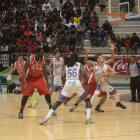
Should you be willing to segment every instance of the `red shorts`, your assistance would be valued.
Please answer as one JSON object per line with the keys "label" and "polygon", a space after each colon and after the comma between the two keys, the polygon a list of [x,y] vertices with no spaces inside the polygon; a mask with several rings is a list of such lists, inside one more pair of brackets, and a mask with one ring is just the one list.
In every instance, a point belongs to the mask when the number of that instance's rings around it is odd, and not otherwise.
{"label": "red shorts", "polygon": [[44,95],[49,94],[49,93],[48,89],[47,84],[43,76],[37,79],[33,78],[28,78],[27,76],[26,80],[27,84],[27,88],[25,92],[24,90],[24,96],[32,96],[35,88],[36,90],[37,88],[37,92],[38,91],[40,95]]}

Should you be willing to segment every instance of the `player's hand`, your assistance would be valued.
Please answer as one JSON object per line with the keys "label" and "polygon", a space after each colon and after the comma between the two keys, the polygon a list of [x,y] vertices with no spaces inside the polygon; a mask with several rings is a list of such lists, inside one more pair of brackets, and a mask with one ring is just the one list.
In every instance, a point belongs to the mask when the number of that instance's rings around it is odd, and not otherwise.
{"label": "player's hand", "polygon": [[115,44],[111,43],[109,44],[110,46],[110,48],[113,52],[115,48]]}
{"label": "player's hand", "polygon": [[90,51],[90,47],[87,47],[86,50],[87,53],[91,52]]}
{"label": "player's hand", "polygon": [[24,87],[24,91],[28,90],[27,89],[27,84],[25,82]]}

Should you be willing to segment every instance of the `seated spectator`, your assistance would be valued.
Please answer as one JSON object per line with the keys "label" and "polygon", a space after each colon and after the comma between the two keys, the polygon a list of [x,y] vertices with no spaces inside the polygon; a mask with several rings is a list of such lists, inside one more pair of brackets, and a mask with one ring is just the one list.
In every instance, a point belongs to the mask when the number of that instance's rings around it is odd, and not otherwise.
{"label": "seated spectator", "polygon": [[95,22],[97,22],[98,25],[99,19],[99,18],[96,12],[93,12],[92,20],[93,18]]}
{"label": "seated spectator", "polygon": [[107,35],[103,28],[101,28],[100,33],[100,45],[101,47],[105,47],[106,45],[106,41]]}
{"label": "seated spectator", "polygon": [[64,0],[59,0],[59,6],[58,7],[60,8],[58,8],[61,12],[64,6],[63,1]]}
{"label": "seated spectator", "polygon": [[66,14],[68,22],[70,21],[70,19],[75,17],[75,11],[74,11],[72,6],[69,6],[71,7],[67,9],[67,13]]}
{"label": "seated spectator", "polygon": [[88,0],[88,5],[91,11],[93,11],[93,10],[95,6],[95,1],[93,0]]}
{"label": "seated spectator", "polygon": [[83,17],[85,14],[90,15],[91,15],[91,11],[88,5],[85,5],[85,7],[83,11]]}
{"label": "seated spectator", "polygon": [[48,6],[50,11],[51,10],[51,6],[49,2],[47,1],[49,0],[45,0],[44,4],[42,5],[42,9],[45,13],[45,11]]}
{"label": "seated spectator", "polygon": [[21,22],[19,26],[19,35],[20,37],[23,33],[24,35],[25,28],[26,30],[26,25],[24,20],[21,20]]}
{"label": "seated spectator", "polygon": [[34,30],[35,26],[34,20],[32,18],[28,25],[29,30],[32,31]]}
{"label": "seated spectator", "polygon": [[40,46],[34,41],[32,45],[31,46],[31,53],[35,53],[35,50]]}
{"label": "seated spectator", "polygon": [[67,2],[65,3],[63,8],[65,9],[69,9],[71,5],[73,8],[73,4],[69,1],[71,0],[67,0]]}
{"label": "seated spectator", "polygon": [[82,12],[79,5],[78,7],[77,5],[76,10],[76,15],[81,16],[82,14]]}
{"label": "seated spectator", "polygon": [[89,13],[85,13],[83,17],[83,22],[87,28],[89,28],[89,24],[91,20],[91,16],[89,15],[87,14]]}
{"label": "seated spectator", "polygon": [[26,44],[27,48],[27,52],[30,53],[31,51],[32,41],[28,35]]}
{"label": "seated spectator", "polygon": [[74,19],[72,18],[70,23],[69,24],[65,24],[67,27],[68,25],[69,31],[69,33],[72,34],[76,32],[77,25],[78,24],[74,23]]}
{"label": "seated spectator", "polygon": [[98,25],[98,24],[94,19],[94,17],[89,24],[89,28],[97,27]]}
{"label": "seated spectator", "polygon": [[120,36],[121,35],[117,35],[116,40],[116,46],[118,50],[118,52],[120,52],[122,47],[122,40]]}
{"label": "seated spectator", "polygon": [[0,44],[0,51],[8,52],[9,50],[8,44],[7,46],[4,42],[1,46]]}
{"label": "seated spectator", "polygon": [[55,2],[54,4],[55,0],[49,0],[51,7],[52,8],[54,8]]}
{"label": "seated spectator", "polygon": [[137,52],[137,48],[138,48],[140,42],[139,38],[136,33],[133,33],[130,41],[131,45],[131,51],[133,51]]}
{"label": "seated spectator", "polygon": [[83,35],[84,33],[85,31],[86,33],[87,29],[85,25],[85,23],[83,23],[83,20],[80,20],[80,24],[77,25],[77,30],[78,34],[79,34]]}
{"label": "seated spectator", "polygon": [[24,35],[27,39],[27,37],[31,38],[32,34],[32,30],[31,32],[29,29],[28,27],[27,29],[24,33]]}
{"label": "seated spectator", "polygon": [[39,22],[35,24],[35,30],[36,32],[38,28],[41,32],[45,32],[46,28],[46,24],[42,21],[44,20],[39,19]]}
{"label": "seated spectator", "polygon": [[78,51],[82,50],[83,46],[83,41],[81,33],[80,35],[79,33],[76,39],[76,50]]}
{"label": "seated spectator", "polygon": [[126,36],[123,43],[124,43],[127,53],[130,49],[130,39],[131,41],[130,35],[126,35]]}
{"label": "seated spectator", "polygon": [[47,41],[47,38],[45,34],[46,33],[43,33],[42,38],[42,42],[44,45]]}
{"label": "seated spectator", "polygon": [[58,42],[59,40],[59,46],[63,46],[66,42],[65,33],[63,31],[61,34],[60,32],[59,38]]}
{"label": "seated spectator", "polygon": [[10,29],[11,35],[17,36],[18,28],[18,24],[17,24],[15,19],[14,18],[13,23],[10,24]]}
{"label": "seated spectator", "polygon": [[108,34],[112,34],[113,33],[111,24],[107,21],[109,20],[105,20],[105,22],[102,26],[102,27],[107,33]]}
{"label": "seated spectator", "polygon": [[60,49],[61,53],[68,53],[69,49],[69,46],[68,48],[67,43],[64,43],[61,47],[61,51]]}
{"label": "seated spectator", "polygon": [[41,45],[42,39],[42,32],[38,29],[36,33],[36,42],[39,44],[37,45]]}
{"label": "seated spectator", "polygon": [[91,29],[91,34],[90,32],[91,36],[91,42],[93,47],[98,47],[99,45],[99,32],[98,28],[94,27],[92,28]]}
{"label": "seated spectator", "polygon": [[82,0],[82,7],[84,7],[85,3],[86,5],[87,0]]}
{"label": "seated spectator", "polygon": [[24,52],[21,53],[27,53],[28,52],[28,48],[26,44],[27,43],[23,43],[22,49],[23,47],[22,51]]}
{"label": "seated spectator", "polygon": [[43,48],[45,53],[51,52],[50,51],[47,43],[45,43],[44,45],[43,43]]}
{"label": "seated spectator", "polygon": [[52,52],[53,52],[53,47],[52,36],[50,35],[47,39],[47,44],[49,48],[49,51]]}
{"label": "seated spectator", "polygon": [[69,48],[70,52],[73,52],[75,49],[76,43],[76,39],[74,34],[72,34],[70,39],[69,40]]}
{"label": "seated spectator", "polygon": [[78,25],[79,24],[81,19],[83,18],[81,17],[77,14],[74,18],[74,23],[76,23]]}

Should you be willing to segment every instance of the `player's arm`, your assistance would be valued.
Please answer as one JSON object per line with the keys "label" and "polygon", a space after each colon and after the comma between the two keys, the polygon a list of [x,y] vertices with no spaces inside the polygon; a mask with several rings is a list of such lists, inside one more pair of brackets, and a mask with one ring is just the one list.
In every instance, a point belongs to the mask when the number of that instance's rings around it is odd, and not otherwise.
{"label": "player's arm", "polygon": [[26,73],[29,67],[30,61],[30,59],[27,59],[24,66],[23,72],[22,76],[23,75],[24,88],[25,91],[27,88],[26,77]]}
{"label": "player's arm", "polygon": [[8,75],[15,71],[17,69],[16,65],[16,61],[14,64],[14,67],[4,76],[7,77],[8,77]]}
{"label": "player's arm", "polygon": [[97,73],[94,67],[93,71],[95,78],[95,80],[98,84],[100,81],[101,76],[99,77],[98,78]]}
{"label": "player's arm", "polygon": [[85,59],[84,57],[84,62],[85,64],[89,64],[93,65],[94,63],[94,61],[92,61],[88,60],[88,54],[90,50],[90,48],[87,48],[86,50]]}
{"label": "player's arm", "polygon": [[63,71],[65,69],[65,65],[64,60],[63,58]]}
{"label": "player's arm", "polygon": [[[43,69],[43,74],[47,83],[47,86],[49,90],[49,84],[48,77],[46,69],[46,66],[44,64]],[[45,63],[46,65],[46,61],[45,59]]]}
{"label": "player's arm", "polygon": [[49,71],[50,77],[52,75],[51,72],[52,67],[53,63],[53,62],[52,58],[49,65]]}
{"label": "player's arm", "polygon": [[66,78],[66,69],[64,68],[62,72],[61,77],[63,85],[65,84]]}
{"label": "player's arm", "polygon": [[88,87],[88,78],[85,70],[83,65],[81,63],[80,67],[80,71],[84,78],[87,89]]}
{"label": "player's arm", "polygon": [[109,65],[108,68],[109,73],[106,73],[107,76],[112,76],[116,75],[116,73]]}
{"label": "player's arm", "polygon": [[114,44],[110,44],[110,48],[112,51],[112,55],[111,59],[105,61],[105,64],[109,65],[109,64],[113,62],[115,57],[114,53],[115,45]]}

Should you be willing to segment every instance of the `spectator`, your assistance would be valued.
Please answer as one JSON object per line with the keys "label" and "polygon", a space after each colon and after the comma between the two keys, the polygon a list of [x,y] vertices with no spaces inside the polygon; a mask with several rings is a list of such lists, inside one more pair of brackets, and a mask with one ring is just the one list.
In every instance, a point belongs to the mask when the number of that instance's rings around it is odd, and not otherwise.
{"label": "spectator", "polygon": [[127,34],[124,40],[124,42],[123,42],[127,52],[130,50],[130,44],[131,46],[130,42],[131,40],[130,35]]}
{"label": "spectator", "polygon": [[67,1],[64,5],[64,9],[66,9],[66,10],[70,8],[71,5],[73,8],[73,4],[69,1],[71,0],[67,0]]}
{"label": "spectator", "polygon": [[32,34],[32,30],[31,32],[29,29],[28,27],[27,29],[24,33],[24,35],[27,39],[27,37],[31,38]]}
{"label": "spectator", "polygon": [[77,25],[77,30],[78,34],[79,34],[83,35],[84,33],[85,31],[86,33],[87,29],[84,22],[82,21],[84,20],[80,20],[80,24]]}
{"label": "spectator", "polygon": [[89,24],[90,29],[91,28],[99,26],[97,25],[99,24],[95,21],[94,17]]}
{"label": "spectator", "polygon": [[80,35],[79,33],[76,39],[76,50],[79,51],[83,48],[83,41],[81,33]]}
{"label": "spectator", "polygon": [[85,13],[85,15],[83,17],[83,22],[87,28],[89,28],[89,24],[91,20],[91,16],[89,15],[87,14],[89,13]]}
{"label": "spectator", "polygon": [[46,28],[46,24],[42,21],[44,20],[39,19],[39,22],[35,24],[35,30],[36,32],[38,28],[41,32],[45,32]]}
{"label": "spectator", "polygon": [[28,23],[28,27],[30,31],[33,31],[35,27],[35,24],[33,19],[30,19],[32,20]]}
{"label": "spectator", "polygon": [[137,49],[139,45],[139,37],[135,34],[137,33],[133,33],[130,41],[131,45],[131,51],[133,51],[137,52]]}
{"label": "spectator", "polygon": [[18,24],[17,24],[15,19],[14,18],[13,23],[10,24],[10,29],[11,35],[13,35],[17,37],[18,28]]}
{"label": "spectator", "polygon": [[49,2],[47,1],[49,0],[45,0],[44,4],[42,5],[42,9],[45,13],[45,11],[48,6],[49,10],[51,10],[51,6]]}
{"label": "spectator", "polygon": [[42,32],[38,29],[36,33],[36,42],[39,44],[37,45],[41,45],[42,41]]}
{"label": "spectator", "polygon": [[107,33],[108,34],[112,35],[111,34],[113,33],[111,24],[107,21],[109,20],[105,20],[105,22],[102,26],[102,27]]}
{"label": "spectator", "polygon": [[8,46],[8,44],[7,46],[4,42],[0,47],[0,51],[8,52],[9,51]]}
{"label": "spectator", "polygon": [[95,23],[96,21],[98,26],[99,18],[96,12],[93,12],[92,20],[93,19],[94,19]]}
{"label": "spectator", "polygon": [[65,24],[68,26],[69,30],[70,35],[71,34],[74,34],[76,31],[77,25],[78,24],[74,23],[74,19],[71,19],[71,22],[69,24]]}
{"label": "spectator", "polygon": [[69,48],[70,52],[73,52],[75,49],[76,42],[76,38],[75,38],[74,34],[72,34],[70,39],[69,42]]}
{"label": "spectator", "polygon": [[75,4],[75,7],[78,7],[76,6],[80,7],[80,0],[74,0]]}
{"label": "spectator", "polygon": [[95,6],[95,1],[93,0],[88,0],[88,5],[91,11],[93,11],[93,10]]}
{"label": "spectator", "polygon": [[27,52],[30,53],[31,52],[32,42],[32,41],[28,35],[26,44],[27,48]]}
{"label": "spectator", "polygon": [[74,18],[74,23],[76,23],[78,25],[79,24],[81,19],[83,18],[81,17],[77,14]]}
{"label": "spectator", "polygon": [[101,11],[102,12],[103,12],[105,7],[106,7],[106,1],[108,0],[99,0],[99,4]]}
{"label": "spectator", "polygon": [[64,43],[61,48],[61,53],[68,53],[69,49],[66,43]]}
{"label": "spectator", "polygon": [[68,21],[69,23],[70,19],[75,17],[75,13],[72,6],[69,6],[71,7],[67,9],[67,14],[66,12]]}
{"label": "spectator", "polygon": [[40,46],[34,41],[32,45],[31,43],[31,53],[35,53],[35,50]]}
{"label": "spectator", "polygon": [[85,3],[86,5],[87,0],[82,0],[82,7],[84,7]]}
{"label": "spectator", "polygon": [[82,14],[82,12],[79,5],[78,7],[77,5],[76,10],[76,15],[81,16]]}
{"label": "spectator", "polygon": [[116,46],[118,50],[118,52],[120,52],[122,47],[122,40],[120,36],[121,35],[117,35],[116,42]]}
{"label": "spectator", "polygon": [[106,45],[106,41],[107,35],[103,28],[101,28],[100,33],[100,45],[101,47],[105,47]]}
{"label": "spectator", "polygon": [[85,14],[90,15],[91,15],[91,11],[88,5],[85,5],[85,6],[83,13],[83,17]]}
{"label": "spectator", "polygon": [[49,0],[50,2],[51,8],[54,8],[55,2],[55,0]]}
{"label": "spectator", "polygon": [[47,42],[49,49],[50,52],[53,52],[53,47],[52,36],[51,35],[47,38]]}
{"label": "spectator", "polygon": [[59,0],[59,8],[58,8],[61,12],[63,8],[64,7],[63,0]]}

